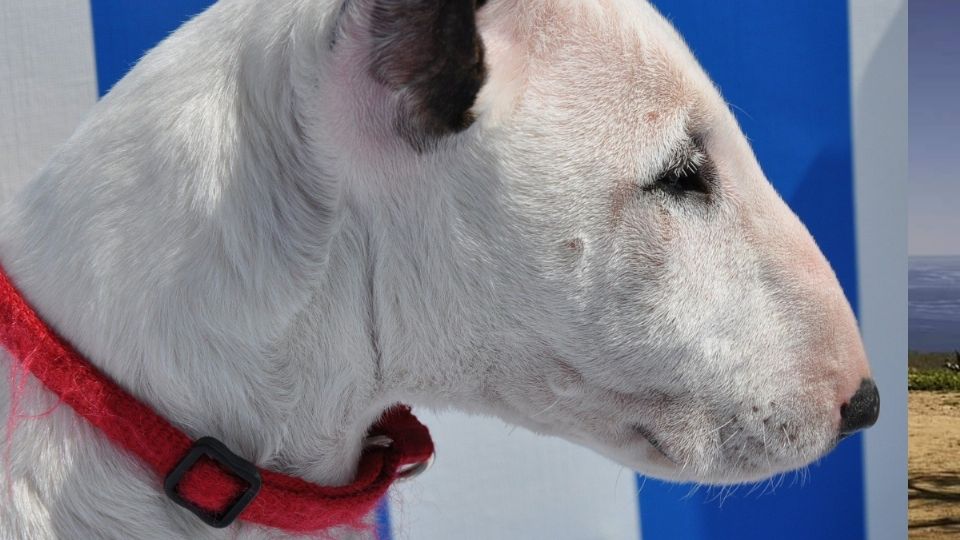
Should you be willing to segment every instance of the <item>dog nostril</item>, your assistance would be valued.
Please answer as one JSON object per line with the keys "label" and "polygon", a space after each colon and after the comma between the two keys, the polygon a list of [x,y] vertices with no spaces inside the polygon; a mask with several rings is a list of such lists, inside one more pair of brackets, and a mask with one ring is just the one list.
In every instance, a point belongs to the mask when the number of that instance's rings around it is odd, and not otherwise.
{"label": "dog nostril", "polygon": [[879,413],[879,394],[875,382],[870,379],[863,379],[860,386],[849,402],[842,405],[840,410],[841,418],[840,435],[841,439],[860,430],[870,427],[877,421]]}

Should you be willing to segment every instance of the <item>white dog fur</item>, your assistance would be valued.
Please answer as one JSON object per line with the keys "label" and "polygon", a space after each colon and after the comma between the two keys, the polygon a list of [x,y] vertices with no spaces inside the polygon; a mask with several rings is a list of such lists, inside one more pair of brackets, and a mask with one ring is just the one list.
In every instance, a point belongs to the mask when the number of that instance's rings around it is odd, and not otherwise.
{"label": "white dog fur", "polygon": [[[399,402],[485,414],[586,445],[648,475],[713,483],[748,481],[804,465],[834,446],[841,406],[869,373],[853,315],[831,270],[804,227],[769,185],[728,108],[675,31],[650,5],[633,0],[492,0],[478,12],[488,74],[464,130],[431,138],[398,128],[417,107],[415,98],[370,76],[371,56],[384,55],[388,80],[393,36],[369,37],[373,4],[405,9],[419,0],[222,0],[157,47],[108,95],[36,178],[0,211],[0,261],[40,314],[100,368],[193,437],[213,435],[256,464],[328,485],[350,481],[365,431],[389,405]],[[239,523],[224,531],[210,529],[163,496],[159,479],[111,444],[0,353],[12,376],[0,385],[0,430],[6,443],[0,478],[6,498],[0,506],[0,538],[277,538],[279,532]],[[664,170],[711,166],[710,194],[661,189]]]}

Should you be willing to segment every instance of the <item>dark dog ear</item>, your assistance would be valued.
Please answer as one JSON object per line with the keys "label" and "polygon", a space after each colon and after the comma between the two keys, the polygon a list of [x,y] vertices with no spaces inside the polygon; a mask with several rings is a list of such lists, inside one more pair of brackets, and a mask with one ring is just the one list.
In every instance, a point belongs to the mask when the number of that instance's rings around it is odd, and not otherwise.
{"label": "dark dog ear", "polygon": [[471,108],[486,78],[483,46],[476,24],[477,0],[366,0],[372,3],[366,27],[368,33],[370,57],[369,70],[374,81],[390,90],[396,100],[394,129],[419,151],[424,151],[442,137],[465,130],[472,122]]}

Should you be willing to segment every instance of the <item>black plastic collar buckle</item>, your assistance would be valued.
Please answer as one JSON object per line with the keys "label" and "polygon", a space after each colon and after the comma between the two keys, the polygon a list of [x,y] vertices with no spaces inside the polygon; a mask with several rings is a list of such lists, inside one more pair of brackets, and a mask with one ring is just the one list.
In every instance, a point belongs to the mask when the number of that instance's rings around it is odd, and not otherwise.
{"label": "black plastic collar buckle", "polygon": [[[167,476],[164,483],[164,491],[169,498],[179,505],[189,510],[207,524],[216,528],[224,528],[233,523],[239,515],[253,500],[261,488],[261,478],[256,466],[233,453],[220,441],[211,437],[204,437],[194,443],[187,454]],[[246,483],[248,487],[222,512],[212,513],[195,505],[181,496],[177,488],[182,478],[203,455],[209,457],[232,475]]]}

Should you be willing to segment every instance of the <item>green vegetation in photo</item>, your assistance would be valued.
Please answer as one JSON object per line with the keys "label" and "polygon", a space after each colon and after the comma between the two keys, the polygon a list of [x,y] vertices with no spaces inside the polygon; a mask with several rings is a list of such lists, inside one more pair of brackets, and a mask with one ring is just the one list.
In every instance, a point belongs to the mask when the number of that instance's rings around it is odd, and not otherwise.
{"label": "green vegetation in photo", "polygon": [[918,390],[927,391],[945,391],[960,392],[960,353],[955,352],[929,353],[923,353],[911,350],[908,354],[908,389],[912,391]]}

